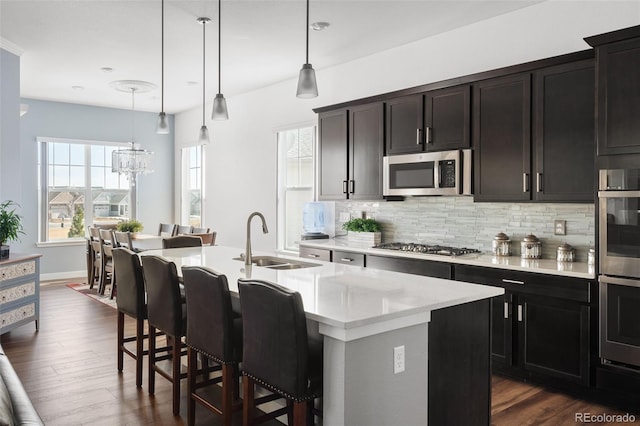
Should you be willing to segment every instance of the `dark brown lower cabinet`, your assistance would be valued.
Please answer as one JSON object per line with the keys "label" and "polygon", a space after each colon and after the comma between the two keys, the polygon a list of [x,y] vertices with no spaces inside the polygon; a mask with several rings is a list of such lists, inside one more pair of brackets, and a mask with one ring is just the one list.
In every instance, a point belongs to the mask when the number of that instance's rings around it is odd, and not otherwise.
{"label": "dark brown lower cabinet", "polygon": [[404,258],[398,258],[373,255],[366,255],[366,265],[368,268],[388,270],[397,272],[401,272],[432,277],[450,279],[452,278],[452,264],[443,262]]}

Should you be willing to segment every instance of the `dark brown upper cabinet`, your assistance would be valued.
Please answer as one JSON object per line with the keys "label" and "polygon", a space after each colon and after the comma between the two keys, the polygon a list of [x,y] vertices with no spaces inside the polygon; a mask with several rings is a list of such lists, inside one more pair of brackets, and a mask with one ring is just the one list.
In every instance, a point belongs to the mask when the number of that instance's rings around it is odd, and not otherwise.
{"label": "dark brown upper cabinet", "polygon": [[596,48],[597,98],[597,156],[605,156],[623,154],[640,154],[640,71],[640,26],[637,26],[592,37],[586,38],[587,43]]}
{"label": "dark brown upper cabinet", "polygon": [[533,144],[535,155],[532,198],[539,201],[593,202],[595,193],[595,72],[593,59],[542,69],[534,73],[534,99]]}
{"label": "dark brown upper cabinet", "polygon": [[525,73],[481,81],[474,85],[473,126],[474,154],[474,201],[527,201],[531,199],[530,159],[531,158],[530,137],[531,77],[529,73]]}
{"label": "dark brown upper cabinet", "polygon": [[470,147],[470,85],[464,85],[443,89],[430,91],[423,94],[410,95],[388,100],[386,104],[386,139],[387,143],[386,148],[387,155],[466,148]]}
{"label": "dark brown upper cabinet", "polygon": [[382,198],[382,162],[384,142],[383,102],[377,102],[319,114],[319,177],[318,200],[373,200]]}

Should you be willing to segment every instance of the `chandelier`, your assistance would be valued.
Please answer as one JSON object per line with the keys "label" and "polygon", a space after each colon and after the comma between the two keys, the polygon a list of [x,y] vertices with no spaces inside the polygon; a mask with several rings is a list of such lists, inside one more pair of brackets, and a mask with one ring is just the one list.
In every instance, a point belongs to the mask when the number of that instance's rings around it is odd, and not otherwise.
{"label": "chandelier", "polygon": [[112,151],[112,172],[127,175],[132,186],[135,186],[136,178],[137,174],[147,174],[153,172],[151,168],[151,155],[154,153],[140,148],[135,142],[134,134],[135,132],[135,93],[143,93],[155,89],[155,85],[148,82],[133,80],[121,80],[110,83],[115,90],[131,93],[132,102],[131,111],[131,147]]}

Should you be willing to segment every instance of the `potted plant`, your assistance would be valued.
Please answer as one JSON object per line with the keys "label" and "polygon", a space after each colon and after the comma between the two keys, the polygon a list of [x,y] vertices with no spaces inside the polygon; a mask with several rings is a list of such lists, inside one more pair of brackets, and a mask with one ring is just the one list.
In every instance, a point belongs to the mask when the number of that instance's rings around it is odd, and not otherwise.
{"label": "potted plant", "polygon": [[123,232],[129,232],[132,234],[132,238],[135,239],[138,233],[144,229],[142,223],[134,219],[125,220],[118,223],[116,227],[117,230]]}
{"label": "potted plant", "polygon": [[18,204],[10,200],[0,203],[0,259],[5,259],[9,257],[9,246],[6,244],[10,241],[15,241],[19,240],[19,234],[24,234],[21,221],[22,217],[16,213],[15,208],[20,206]]}
{"label": "potted plant", "polygon": [[365,244],[372,246],[377,245],[381,243],[381,226],[378,222],[371,218],[364,219],[362,218],[355,218],[343,223],[343,229],[348,230],[347,237],[350,242]]}

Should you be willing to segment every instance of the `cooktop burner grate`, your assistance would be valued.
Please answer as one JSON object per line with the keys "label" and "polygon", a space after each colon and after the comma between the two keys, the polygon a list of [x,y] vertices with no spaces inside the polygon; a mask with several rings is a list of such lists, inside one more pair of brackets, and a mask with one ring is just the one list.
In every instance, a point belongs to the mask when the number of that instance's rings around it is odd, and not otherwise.
{"label": "cooktop burner grate", "polygon": [[394,242],[390,243],[385,243],[374,246],[376,248],[391,250],[429,254],[435,254],[447,256],[455,256],[474,253],[480,253],[480,250],[465,247],[461,248],[437,245],[430,245],[414,243],[409,243]]}

